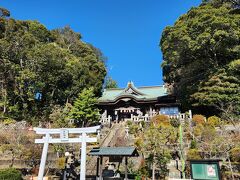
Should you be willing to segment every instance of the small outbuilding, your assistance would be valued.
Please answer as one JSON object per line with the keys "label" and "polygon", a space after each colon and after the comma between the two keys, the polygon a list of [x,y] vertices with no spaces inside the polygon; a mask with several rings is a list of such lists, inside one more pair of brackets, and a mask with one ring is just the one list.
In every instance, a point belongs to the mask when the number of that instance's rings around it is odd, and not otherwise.
{"label": "small outbuilding", "polygon": [[102,179],[103,177],[103,159],[104,157],[108,157],[109,158],[109,162],[117,162],[121,163],[123,160],[124,158],[125,164],[125,179],[127,179],[128,175],[127,171],[128,159],[130,157],[138,157],[139,155],[135,147],[101,147],[99,148],[95,148],[90,151],[89,155],[92,156],[97,156],[97,165],[96,176],[100,178],[98,179]]}

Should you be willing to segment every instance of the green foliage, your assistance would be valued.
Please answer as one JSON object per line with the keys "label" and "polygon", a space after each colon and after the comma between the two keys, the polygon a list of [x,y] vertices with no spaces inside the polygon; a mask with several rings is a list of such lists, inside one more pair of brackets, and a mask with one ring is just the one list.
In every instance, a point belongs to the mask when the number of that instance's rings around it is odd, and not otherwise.
{"label": "green foliage", "polygon": [[192,140],[190,145],[190,149],[194,149],[197,148],[197,141],[196,140]]}
{"label": "green foliage", "polygon": [[177,139],[177,134],[175,129],[171,126],[160,123],[161,124],[155,124],[157,125],[151,124],[150,126],[146,126],[142,132],[137,131],[137,137],[138,137],[135,143],[139,151],[143,153],[145,160],[141,167],[140,171],[144,171],[140,173],[146,173],[147,176],[148,174],[146,172],[150,171],[152,169],[152,165],[161,170],[162,176],[166,175],[168,171],[166,166],[169,161],[171,157],[167,144],[176,143]]}
{"label": "green foliage", "polygon": [[[1,118],[9,117],[18,120],[27,120],[32,123],[40,121],[49,121],[49,115],[53,112],[53,108],[57,106],[64,107],[66,103],[72,103],[80,92],[85,88],[94,87],[94,94],[100,95],[104,79],[106,74],[105,59],[100,51],[91,45],[82,41],[80,33],[75,33],[70,27],[66,27],[50,31],[43,25],[36,21],[22,21],[13,19],[0,17],[0,80],[1,84],[0,95],[0,112]],[[36,100],[35,96],[38,92],[42,94],[42,100]],[[4,12],[1,8],[0,12]]]}
{"label": "green foliage", "polygon": [[126,123],[127,123],[127,126],[132,126],[133,124],[133,122],[128,120]]}
{"label": "green foliage", "polygon": [[226,7],[236,8],[240,6],[240,1],[238,0],[202,0],[203,4],[208,3],[214,6],[215,7],[219,7],[223,5],[228,6]]}
{"label": "green foliage", "polygon": [[135,123],[131,121],[127,121],[127,126],[129,129],[129,133],[134,135],[134,136],[138,138],[139,134],[140,136],[146,126],[146,123],[142,121],[143,122]]}
{"label": "green foliage", "polygon": [[74,102],[74,104],[70,112],[70,118],[74,119],[75,122],[76,120],[76,125],[79,127],[84,127],[95,124],[99,122],[99,111],[96,106],[97,100],[97,99],[94,95],[94,89],[92,88],[88,88],[90,89],[83,89],[81,93],[80,92],[78,97]]}
{"label": "green foliage", "polygon": [[8,118],[4,120],[3,123],[5,125],[7,125],[12,124],[16,122],[14,119]]}
{"label": "green foliage", "polygon": [[228,67],[230,72],[234,75],[237,75],[235,76],[239,78],[240,76],[240,59],[236,59],[238,60],[235,60],[229,63]]}
{"label": "green foliage", "polygon": [[175,127],[175,128],[179,127],[180,123],[180,120],[176,118],[171,118],[170,121],[171,126]]}
{"label": "green foliage", "polygon": [[214,127],[219,126],[221,122],[221,119],[219,117],[215,116],[212,116],[207,119],[207,124]]}
{"label": "green foliage", "polygon": [[0,179],[3,180],[22,180],[21,172],[17,170],[12,168],[7,168],[9,169],[4,169],[0,170]]}
{"label": "green foliage", "polygon": [[45,26],[36,21],[31,21],[31,23],[30,21],[28,25],[29,27],[29,33],[31,33],[38,41],[43,42],[52,42],[51,36],[51,32],[48,30],[47,29]]}
{"label": "green foliage", "polygon": [[193,132],[195,136],[200,136],[201,135],[204,128],[205,127],[201,124],[197,124],[194,129]]}
{"label": "green foliage", "polygon": [[164,151],[162,152],[157,154],[155,158],[152,153],[151,155],[150,153],[149,157],[146,158],[146,165],[147,163],[146,169],[151,170],[152,162],[154,161],[154,157],[156,160],[156,165],[157,165],[160,176],[160,179],[165,179],[165,178],[167,175],[169,171],[166,165],[167,165],[172,157],[169,152],[170,151]]}
{"label": "green foliage", "polygon": [[157,159],[157,164],[159,168],[160,178],[161,179],[163,179],[168,175],[169,171],[168,167],[166,166],[170,161],[172,158],[171,153],[170,155],[170,151],[166,151],[162,152],[160,155],[159,153],[156,159]]}
{"label": "green foliage", "polygon": [[10,11],[4,8],[0,7],[0,17],[9,17],[10,15]]}
{"label": "green foliage", "polygon": [[141,163],[141,164],[138,170],[138,174],[142,177],[146,177],[145,178],[150,176],[149,168],[145,162],[144,159]]}
{"label": "green foliage", "polygon": [[[191,97],[196,101],[195,105],[215,106],[220,110],[226,109],[229,104],[233,104],[237,107],[236,111],[240,110],[240,82],[239,78],[229,74],[224,69],[220,69],[214,74],[209,76],[207,81],[200,83],[199,87],[198,92],[194,93]],[[232,112],[236,114],[238,113],[236,112]]]}
{"label": "green foliage", "polygon": [[205,126],[203,130],[202,131],[201,135],[201,139],[206,142],[209,141],[213,140],[217,135],[216,129],[210,126]]}
{"label": "green foliage", "polygon": [[139,125],[138,124],[134,124],[134,123],[130,125],[129,128],[129,133],[132,134],[137,134],[139,131]]}
{"label": "green foliage", "polygon": [[56,128],[60,128],[73,127],[73,124],[69,124],[71,123],[69,118],[68,116],[72,107],[70,104],[66,104],[66,106],[65,107],[57,106],[54,107],[51,114],[50,113],[49,119],[51,120],[52,124],[52,126]]}
{"label": "green foliage", "polygon": [[233,148],[230,152],[230,157],[233,162],[240,162],[240,147],[237,147]]}
{"label": "green foliage", "polygon": [[105,89],[113,88],[117,88],[118,86],[116,81],[111,78],[112,77],[107,76],[105,81],[104,88]]}
{"label": "green foliage", "polygon": [[[209,108],[207,113],[212,113],[215,109],[220,110],[219,106],[227,107],[229,102],[239,106],[239,89],[240,85],[239,78],[239,71],[240,47],[240,14],[235,13],[231,13],[231,6],[229,6],[223,1],[217,5],[212,3],[213,1],[210,3],[204,3],[198,7],[193,8],[179,18],[172,27],[169,26],[165,28],[160,43],[163,54],[164,60],[162,64],[163,69],[164,81],[174,87],[174,93],[181,101],[184,108],[190,108],[192,103],[196,106],[200,107],[204,106]],[[232,113],[236,114],[237,110]]]}
{"label": "green foliage", "polygon": [[198,160],[202,159],[200,155],[199,150],[195,149],[189,149],[187,153],[187,159],[190,160]]}

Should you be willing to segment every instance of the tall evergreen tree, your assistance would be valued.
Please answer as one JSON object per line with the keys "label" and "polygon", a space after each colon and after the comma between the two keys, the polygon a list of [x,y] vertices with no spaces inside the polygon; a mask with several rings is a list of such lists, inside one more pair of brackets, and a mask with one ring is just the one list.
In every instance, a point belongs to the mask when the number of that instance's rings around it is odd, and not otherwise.
{"label": "tall evergreen tree", "polygon": [[[229,65],[234,61],[240,59],[240,13],[232,13],[233,7],[225,1],[223,1],[217,5],[211,1],[210,2],[201,4],[199,7],[193,8],[186,14],[182,15],[175,23],[172,27],[169,26],[164,29],[160,43],[164,60],[162,64],[163,69],[164,81],[173,86],[175,95],[180,99],[182,104],[185,109],[189,108],[192,103],[196,105],[203,105],[206,107],[216,107],[217,104],[226,102],[225,99],[231,99],[231,96],[237,97],[239,90],[240,82],[233,78],[237,76],[238,73],[229,69]],[[219,94],[215,96],[216,100],[207,101],[213,92],[218,91]],[[214,90],[208,86],[213,86],[213,81],[215,81]],[[221,83],[216,82],[214,78],[221,80]],[[234,90],[232,91],[232,86],[234,86]],[[224,86],[225,90],[221,90]],[[224,105],[226,108],[227,104]]]}
{"label": "tall evergreen tree", "polygon": [[49,30],[43,25],[36,21],[21,21],[6,17],[10,15],[10,12],[3,8],[0,8],[0,88],[0,118],[13,118],[17,120],[27,120],[31,121],[48,120],[53,107],[58,106],[63,106],[67,103],[72,103],[79,93],[85,88],[94,86],[94,95],[100,95],[106,73],[105,58],[101,52],[90,44],[83,42],[80,34],[73,31],[70,27],[66,27],[54,30]]}
{"label": "tall evergreen tree", "polygon": [[72,118],[75,122],[78,127],[85,127],[96,124],[99,122],[99,111],[97,107],[96,108],[97,99],[94,95],[94,89],[92,88],[88,88],[90,89],[83,89],[81,93],[80,92],[78,97],[74,102],[74,104],[71,111],[70,112],[70,118]]}
{"label": "tall evergreen tree", "polygon": [[104,87],[104,89],[115,88],[119,87],[118,86],[116,81],[111,78],[112,77],[107,76],[105,80]]}

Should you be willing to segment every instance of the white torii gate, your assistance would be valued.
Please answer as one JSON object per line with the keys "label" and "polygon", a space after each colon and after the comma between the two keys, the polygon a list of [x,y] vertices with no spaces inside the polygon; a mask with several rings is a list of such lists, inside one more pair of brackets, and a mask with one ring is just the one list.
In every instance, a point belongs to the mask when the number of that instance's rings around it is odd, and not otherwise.
{"label": "white torii gate", "polygon": [[[96,133],[100,128],[100,126],[93,126],[95,127],[77,128],[68,128],[52,129],[38,128],[34,128],[34,131],[36,131],[36,134],[46,135],[41,139],[35,139],[35,143],[42,143],[44,144],[42,153],[40,166],[38,176],[38,180],[43,180],[44,171],[46,162],[47,156],[48,147],[49,143],[81,143],[81,163],[80,180],[85,180],[86,172],[86,146],[87,142],[97,142],[97,138],[95,137],[91,138],[86,134],[92,133]],[[80,134],[78,138],[68,138],[69,133],[74,134]],[[59,134],[59,138],[52,138],[51,135],[54,134]]]}

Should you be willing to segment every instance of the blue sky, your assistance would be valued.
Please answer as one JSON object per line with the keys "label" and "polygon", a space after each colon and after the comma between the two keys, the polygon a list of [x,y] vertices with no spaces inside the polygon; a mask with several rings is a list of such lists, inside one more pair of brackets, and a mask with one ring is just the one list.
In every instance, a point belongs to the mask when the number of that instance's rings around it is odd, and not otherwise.
{"label": "blue sky", "polygon": [[88,42],[100,49],[107,58],[108,73],[113,79],[117,81],[120,87],[125,87],[128,81],[133,81],[136,86],[147,86],[163,84],[162,77],[162,71],[160,65],[162,61],[162,54],[159,45],[161,34],[164,28],[169,25],[173,25],[179,16],[187,12],[191,7],[200,5],[201,0],[34,0],[1,0],[0,5],[10,10],[13,18],[24,20],[36,20],[42,23],[49,29],[53,29],[69,25],[73,30],[82,33],[83,41]]}

